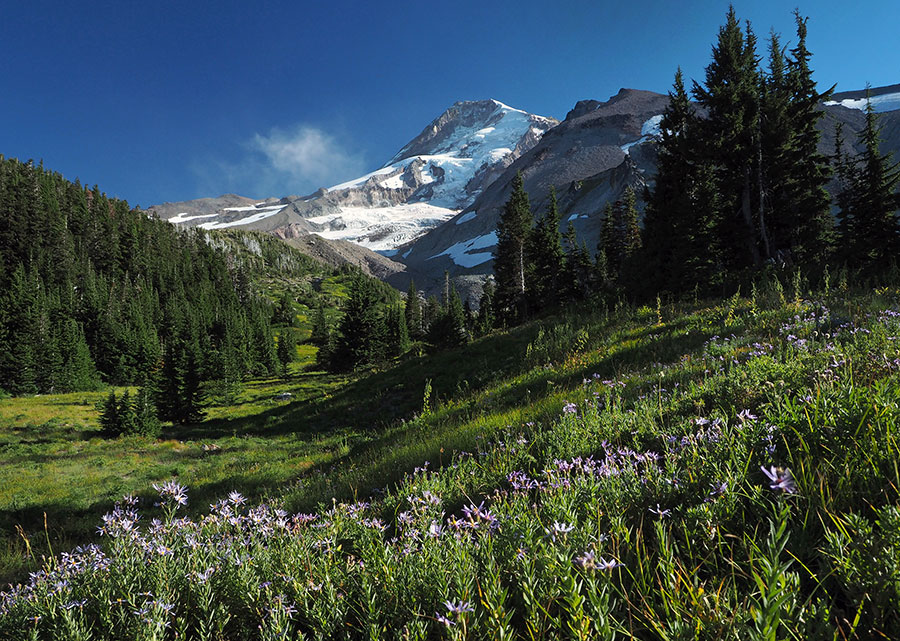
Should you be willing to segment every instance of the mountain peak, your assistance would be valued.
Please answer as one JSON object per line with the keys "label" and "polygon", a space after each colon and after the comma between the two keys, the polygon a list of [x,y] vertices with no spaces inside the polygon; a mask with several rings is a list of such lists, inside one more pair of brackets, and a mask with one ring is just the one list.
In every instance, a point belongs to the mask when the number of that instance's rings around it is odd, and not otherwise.
{"label": "mountain peak", "polygon": [[[494,139],[506,134],[513,135],[518,139],[531,128],[535,128],[542,134],[558,122],[554,119],[537,116],[509,106],[495,99],[456,102],[422,130],[420,134],[401,149],[384,167],[389,166],[405,159],[426,155],[430,156],[451,153],[465,157],[474,157],[463,150],[467,147],[474,151],[470,144],[482,141],[493,145]],[[504,148],[512,151],[518,142],[505,139],[494,148]],[[491,141],[483,140],[489,137]]]}

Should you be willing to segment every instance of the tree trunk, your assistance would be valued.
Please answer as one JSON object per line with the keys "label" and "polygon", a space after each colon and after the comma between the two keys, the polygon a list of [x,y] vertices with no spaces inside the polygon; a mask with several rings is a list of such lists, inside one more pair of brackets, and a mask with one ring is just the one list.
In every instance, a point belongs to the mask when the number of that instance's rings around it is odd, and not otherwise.
{"label": "tree trunk", "polygon": [[763,175],[762,151],[761,146],[758,146],[758,171],[757,169],[759,194],[758,217],[759,223],[760,235],[763,251],[763,258],[767,260],[772,256],[765,219],[764,199],[765,195]]}
{"label": "tree trunk", "polygon": [[744,184],[742,192],[742,205],[741,209],[746,227],[746,242],[752,257],[754,266],[759,266],[761,261],[756,241],[755,227],[752,215],[750,193],[751,193],[750,182],[750,170],[749,165],[744,167]]}

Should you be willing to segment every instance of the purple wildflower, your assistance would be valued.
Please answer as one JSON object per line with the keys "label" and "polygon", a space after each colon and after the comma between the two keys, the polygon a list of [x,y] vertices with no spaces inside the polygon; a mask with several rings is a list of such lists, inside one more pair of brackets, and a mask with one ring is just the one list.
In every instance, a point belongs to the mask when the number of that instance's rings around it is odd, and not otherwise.
{"label": "purple wildflower", "polygon": [[171,501],[178,506],[183,506],[187,504],[187,488],[178,484],[174,479],[162,484],[153,484],[153,488],[159,493],[161,499],[165,502]]}
{"label": "purple wildflower", "polygon": [[782,468],[774,466],[767,468],[763,466],[760,468],[770,481],[770,489],[775,490],[779,490],[785,493],[797,493],[797,488],[791,472],[789,468]]}
{"label": "purple wildflower", "polygon": [[474,610],[473,606],[469,603],[464,601],[454,602],[448,600],[448,601],[443,602],[448,611],[448,613],[458,615],[465,613],[473,612]]}

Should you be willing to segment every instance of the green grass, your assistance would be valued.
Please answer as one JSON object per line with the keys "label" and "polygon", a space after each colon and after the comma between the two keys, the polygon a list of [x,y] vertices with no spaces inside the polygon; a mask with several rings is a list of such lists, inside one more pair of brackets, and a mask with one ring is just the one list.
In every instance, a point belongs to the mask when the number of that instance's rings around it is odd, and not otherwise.
{"label": "green grass", "polygon": [[[314,350],[302,345],[288,378],[250,381],[232,405],[211,407],[205,423],[167,430],[161,440],[97,438],[95,402],[105,394],[0,400],[0,516],[6,536],[2,571],[11,576],[33,567],[11,527],[23,524],[39,557],[44,513],[56,551],[84,539],[113,501],[132,491],[152,504],[151,483],[175,478],[190,489],[189,513],[196,517],[233,488],[256,500],[270,499],[292,512],[331,513],[332,502],[373,501],[367,513],[388,523],[384,538],[358,528],[351,511],[321,532],[294,533],[275,548],[261,542],[247,577],[232,576],[225,599],[268,579],[303,606],[301,629],[325,634],[334,616],[350,617],[356,639],[367,620],[386,629],[421,624],[439,636],[432,614],[444,599],[464,599],[475,604],[472,639],[514,628],[521,639],[563,625],[567,638],[597,638],[602,611],[622,634],[659,639],[741,637],[742,630],[770,628],[820,634],[852,636],[856,611],[873,634],[898,622],[890,612],[896,601],[881,579],[894,561],[900,450],[900,327],[872,314],[900,304],[900,291],[887,288],[822,300],[831,310],[823,319],[812,302],[787,302],[776,295],[610,313],[602,308],[543,319],[434,356],[416,357],[348,379],[312,370]],[[501,535],[479,540],[479,552],[446,542],[422,543],[417,554],[405,558],[390,538],[405,530],[397,515],[412,510],[427,542],[428,528],[483,500],[502,521]],[[631,468],[605,481],[559,472],[556,462],[617,451],[663,453],[657,465]],[[625,563],[614,585],[573,567],[573,561],[588,549]],[[349,604],[285,580],[302,557],[314,576],[345,594]],[[769,490],[760,466],[791,468],[800,492],[780,497]],[[511,491],[509,475],[521,472],[546,483],[565,477],[567,485],[529,495]],[[440,496],[443,514],[420,512],[414,499],[427,491]],[[255,631],[257,605],[233,603],[235,617]],[[309,551],[325,535],[340,545],[326,556]],[[547,540],[554,523],[573,525],[572,533]],[[846,321],[864,330],[825,338]],[[516,548],[533,552],[534,562],[517,560]],[[711,501],[709,492],[724,481],[726,489]],[[717,425],[714,439],[698,419]],[[289,403],[274,400],[286,390],[294,395]],[[367,580],[383,587],[367,597]],[[528,600],[531,584],[543,605]],[[432,391],[430,403],[423,404],[426,381]],[[369,572],[350,569],[360,558]],[[671,514],[671,520],[654,518],[654,510]]]}

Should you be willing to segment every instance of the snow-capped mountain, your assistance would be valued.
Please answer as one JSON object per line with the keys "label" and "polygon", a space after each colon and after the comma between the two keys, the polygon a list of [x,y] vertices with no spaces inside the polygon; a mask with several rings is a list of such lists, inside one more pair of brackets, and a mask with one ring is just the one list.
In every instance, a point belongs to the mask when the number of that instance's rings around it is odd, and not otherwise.
{"label": "snow-capped mountain", "polygon": [[[646,91],[623,89],[606,102],[587,100],[579,101],[562,123],[543,136],[539,143],[522,155],[466,208],[458,216],[402,248],[400,256],[410,273],[424,274],[440,280],[445,270],[456,276],[489,274],[492,268],[492,250],[497,241],[494,234],[501,211],[510,193],[512,180],[518,171],[522,173],[533,210],[538,214],[544,210],[551,187],[556,190],[564,229],[570,221],[575,227],[579,238],[592,249],[596,246],[602,223],[602,212],[606,203],[618,199],[629,184],[639,192],[654,179],[656,168],[656,145],[662,113],[668,103],[668,96]],[[860,150],[856,142],[865,120],[866,91],[839,92],[823,104],[824,116],[820,123],[820,151],[827,155],[834,153],[835,127],[839,121],[844,125],[844,153],[853,154]],[[870,89],[870,100],[880,119],[883,152],[900,152],[900,85]],[[420,275],[416,283],[425,281]]]}
{"label": "snow-capped mountain", "polygon": [[600,227],[600,214],[606,202],[619,198],[627,185],[641,187],[655,172],[655,142],[662,113],[668,103],[668,96],[648,91],[623,89],[606,102],[587,100],[578,102],[563,122],[551,130],[532,148],[521,156],[453,220],[431,231],[402,249],[401,257],[411,270],[440,276],[447,269],[452,274],[490,272],[493,247],[496,243],[495,231],[501,210],[509,196],[512,178],[521,170],[534,211],[542,212],[552,187],[556,189],[564,226],[572,222],[579,236],[594,247]]}
{"label": "snow-capped mountain", "polygon": [[495,100],[457,102],[430,124],[381,168],[356,179],[323,189],[307,197],[289,197],[256,202],[245,199],[235,202],[233,197],[216,208],[216,199],[166,204],[149,208],[153,213],[174,223],[210,229],[237,227],[270,231],[291,224],[295,235],[300,229],[332,240],[347,240],[386,254],[448,220],[467,207],[515,160],[534,146],[558,121],[515,109]]}

